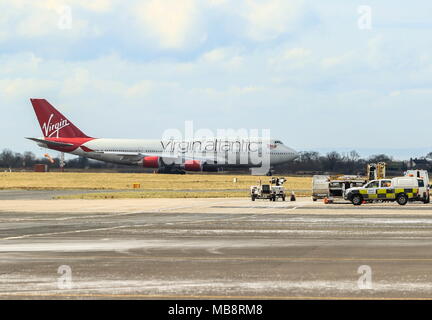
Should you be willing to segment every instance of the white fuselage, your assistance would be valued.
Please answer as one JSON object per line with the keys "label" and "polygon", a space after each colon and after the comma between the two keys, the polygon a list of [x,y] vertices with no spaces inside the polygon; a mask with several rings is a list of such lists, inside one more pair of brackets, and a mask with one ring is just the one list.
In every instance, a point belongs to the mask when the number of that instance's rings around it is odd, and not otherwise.
{"label": "white fuselage", "polygon": [[255,167],[260,165],[259,159],[268,159],[271,165],[277,165],[294,159],[299,155],[296,151],[284,145],[280,142],[276,140],[270,140],[268,147],[258,140],[249,139],[245,140],[227,139],[213,139],[188,141],[164,140],[124,139],[108,139],[102,138],[89,141],[70,153],[81,156],[103,161],[126,164],[137,164],[142,160],[143,156],[159,156],[163,154],[163,158],[185,157],[191,159],[209,159],[205,161],[208,165],[213,165],[231,167]]}

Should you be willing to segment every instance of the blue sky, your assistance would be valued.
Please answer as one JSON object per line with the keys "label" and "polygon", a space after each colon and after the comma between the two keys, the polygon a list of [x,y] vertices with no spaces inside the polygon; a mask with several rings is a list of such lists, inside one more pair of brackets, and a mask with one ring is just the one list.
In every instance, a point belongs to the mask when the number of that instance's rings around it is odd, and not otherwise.
{"label": "blue sky", "polygon": [[[388,152],[396,157],[419,156],[432,148],[428,129],[431,115],[432,89],[432,21],[430,17],[432,2],[419,0],[415,2],[378,0],[369,2],[342,0],[327,1],[285,0],[139,0],[49,1],[12,0],[0,2],[0,108],[1,148],[9,148],[15,151],[31,150],[39,155],[45,153],[22,137],[42,135],[28,98],[46,98],[87,134],[95,137],[158,138],[169,128],[183,129],[185,120],[193,120],[195,128],[222,129],[226,128],[271,129],[271,134],[297,150],[359,150],[364,154]],[[371,28],[359,28],[365,17],[359,6],[369,6],[371,14]]]}

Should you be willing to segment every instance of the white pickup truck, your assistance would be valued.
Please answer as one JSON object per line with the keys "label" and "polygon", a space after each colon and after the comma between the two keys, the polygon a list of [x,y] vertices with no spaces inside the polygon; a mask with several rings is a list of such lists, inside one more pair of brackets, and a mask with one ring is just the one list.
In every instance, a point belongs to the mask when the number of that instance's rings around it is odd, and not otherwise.
{"label": "white pickup truck", "polygon": [[430,200],[429,187],[422,178],[407,176],[403,177],[398,177],[391,179],[387,179],[373,180],[362,187],[356,187],[345,190],[344,199],[350,201],[355,205],[360,205],[365,202],[384,201],[396,201],[399,205],[404,205],[411,201],[422,201],[429,204]]}

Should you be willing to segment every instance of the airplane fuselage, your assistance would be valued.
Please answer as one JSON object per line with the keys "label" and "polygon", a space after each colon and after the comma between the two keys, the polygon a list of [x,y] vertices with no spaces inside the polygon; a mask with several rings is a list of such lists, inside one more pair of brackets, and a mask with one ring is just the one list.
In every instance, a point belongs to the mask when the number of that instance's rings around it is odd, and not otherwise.
{"label": "airplane fuselage", "polygon": [[297,152],[283,144],[280,140],[256,138],[233,138],[229,137],[182,140],[171,139],[165,140],[117,139],[95,138],[89,136],[84,133],[49,103],[44,99],[30,99],[39,122],[44,138],[28,138],[42,147],[88,158],[108,162],[131,165],[137,165],[147,168],[156,168],[162,172],[170,172],[178,169],[186,171],[212,171],[225,168],[240,167],[259,168],[270,170],[271,166],[280,164],[294,159],[298,156]]}
{"label": "airplane fuselage", "polygon": [[[73,144],[71,147],[48,146],[43,143],[39,143],[40,146],[55,150],[106,162],[131,165],[140,165],[146,167],[156,167],[162,164],[167,164],[173,158],[182,159],[184,163],[189,159],[206,159],[205,163],[207,167],[257,167],[261,165],[260,159],[268,159],[271,165],[277,165],[292,160],[298,156],[297,152],[275,140],[268,141],[269,146],[263,146],[263,142],[257,139],[214,139],[185,141],[171,140],[125,139],[108,139],[104,138],[92,139],[44,138],[48,140]],[[157,156],[163,161],[157,165],[144,160]]]}

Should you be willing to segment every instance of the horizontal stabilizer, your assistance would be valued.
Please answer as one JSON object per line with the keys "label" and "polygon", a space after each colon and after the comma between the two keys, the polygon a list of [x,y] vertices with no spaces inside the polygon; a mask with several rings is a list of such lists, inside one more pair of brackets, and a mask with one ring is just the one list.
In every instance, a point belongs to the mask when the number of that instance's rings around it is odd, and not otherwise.
{"label": "horizontal stabilizer", "polygon": [[38,143],[46,144],[47,146],[58,147],[70,147],[75,145],[68,143],[66,143],[58,142],[46,140],[34,138],[30,138],[28,137],[25,139],[28,139],[34,141]]}

